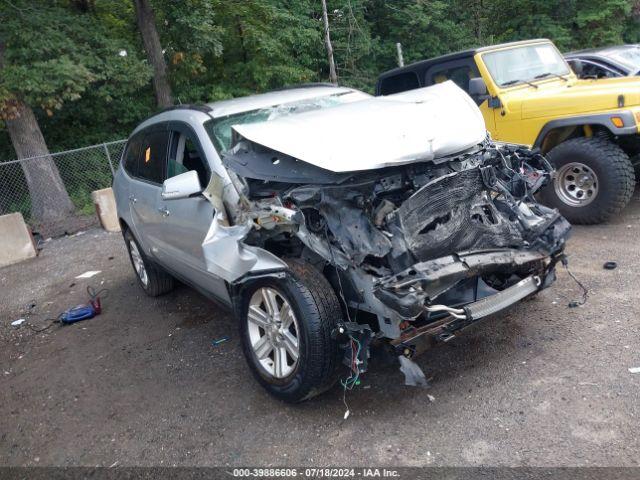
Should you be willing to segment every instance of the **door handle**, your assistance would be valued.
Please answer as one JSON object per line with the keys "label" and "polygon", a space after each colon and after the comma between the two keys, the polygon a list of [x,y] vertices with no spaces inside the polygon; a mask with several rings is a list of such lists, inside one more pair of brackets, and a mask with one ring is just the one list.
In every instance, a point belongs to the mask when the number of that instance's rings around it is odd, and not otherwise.
{"label": "door handle", "polygon": [[158,210],[162,215],[164,217],[166,217],[170,215],[170,211],[167,208],[163,207],[159,207]]}
{"label": "door handle", "polygon": [[137,198],[132,195],[130,195],[129,198],[130,203],[135,203],[137,202]]}

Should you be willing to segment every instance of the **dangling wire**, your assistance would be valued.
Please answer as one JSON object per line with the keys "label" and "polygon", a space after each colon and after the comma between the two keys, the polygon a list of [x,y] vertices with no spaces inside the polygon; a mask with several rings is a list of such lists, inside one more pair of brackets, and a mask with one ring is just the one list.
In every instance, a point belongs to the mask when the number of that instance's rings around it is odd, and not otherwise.
{"label": "dangling wire", "polygon": [[[351,413],[346,399],[347,390],[351,390],[360,383],[359,379],[360,375],[358,360],[361,350],[361,343],[356,339],[350,339],[351,355],[350,376],[344,380],[340,380],[340,382],[343,387],[343,400],[346,410],[344,416],[345,421]],[[357,351],[356,348],[356,343],[357,345]]]}
{"label": "dangling wire", "polygon": [[568,266],[568,261],[566,256],[563,256],[561,260],[563,266],[568,274],[581,289],[582,291],[582,296],[581,300],[573,300],[567,305],[572,308],[584,305],[587,301],[588,297],[588,290],[575,276],[570,270]]}
{"label": "dangling wire", "polygon": [[[340,382],[343,387],[343,400],[346,410],[344,416],[345,421],[350,414],[350,410],[346,400],[346,396],[347,390],[351,390],[361,382],[359,381],[360,373],[358,359],[361,352],[361,344],[356,338],[350,338],[351,356],[350,375],[344,380],[340,380]],[[333,265],[336,270],[340,297],[344,305],[348,321],[351,322],[349,307],[345,297],[340,274],[338,271],[333,251],[328,234],[328,228],[325,224],[324,232]]]}
{"label": "dangling wire", "polygon": [[348,305],[344,293],[340,273],[338,272],[338,268],[335,259],[332,247],[329,239],[328,232],[328,226],[325,224],[324,232],[331,258],[334,268],[336,268],[336,273],[338,281],[340,297],[344,305],[348,321],[351,322],[350,314]]}

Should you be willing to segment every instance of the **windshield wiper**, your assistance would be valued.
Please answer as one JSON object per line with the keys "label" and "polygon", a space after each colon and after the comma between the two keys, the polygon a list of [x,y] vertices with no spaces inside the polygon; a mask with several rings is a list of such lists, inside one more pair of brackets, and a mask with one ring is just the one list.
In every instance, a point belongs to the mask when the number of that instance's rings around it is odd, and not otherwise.
{"label": "windshield wiper", "polygon": [[511,80],[507,82],[501,84],[502,87],[513,85],[519,83],[524,83],[536,88],[536,89],[539,88],[538,85],[535,84],[531,82],[524,80],[514,79],[516,80]]}
{"label": "windshield wiper", "polygon": [[540,79],[545,78],[550,76],[554,76],[563,80],[566,82],[569,80],[563,76],[559,74],[550,72],[546,72],[538,75],[533,78],[536,79]]}

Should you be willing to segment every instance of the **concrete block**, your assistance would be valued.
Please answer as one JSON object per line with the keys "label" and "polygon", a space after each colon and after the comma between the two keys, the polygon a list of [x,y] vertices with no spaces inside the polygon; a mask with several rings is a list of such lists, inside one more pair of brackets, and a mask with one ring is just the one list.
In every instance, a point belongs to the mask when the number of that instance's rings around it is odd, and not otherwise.
{"label": "concrete block", "polygon": [[35,243],[30,231],[25,223],[21,213],[14,213],[0,216],[0,267],[11,265],[36,256],[37,254]]}
{"label": "concrete block", "polygon": [[107,188],[92,192],[92,197],[96,210],[97,215],[103,228],[108,231],[113,232],[118,232],[121,230],[118,218],[115,199],[112,188]]}

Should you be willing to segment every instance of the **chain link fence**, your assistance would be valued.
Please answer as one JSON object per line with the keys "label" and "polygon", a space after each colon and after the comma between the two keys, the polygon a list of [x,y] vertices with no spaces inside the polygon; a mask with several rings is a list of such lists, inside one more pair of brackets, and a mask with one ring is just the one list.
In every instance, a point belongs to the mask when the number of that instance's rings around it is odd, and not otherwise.
{"label": "chain link fence", "polygon": [[73,233],[99,223],[91,197],[92,191],[112,186],[114,172],[118,167],[126,139],[36,157],[0,162],[0,215],[19,211],[31,227],[36,231],[47,237]]}

